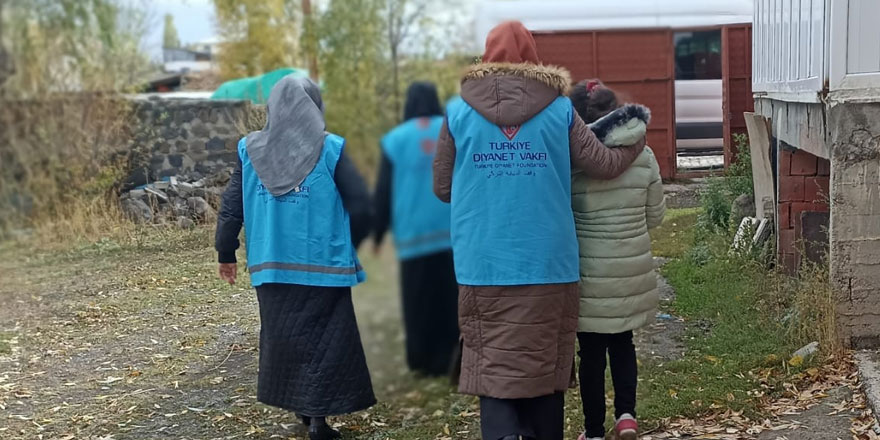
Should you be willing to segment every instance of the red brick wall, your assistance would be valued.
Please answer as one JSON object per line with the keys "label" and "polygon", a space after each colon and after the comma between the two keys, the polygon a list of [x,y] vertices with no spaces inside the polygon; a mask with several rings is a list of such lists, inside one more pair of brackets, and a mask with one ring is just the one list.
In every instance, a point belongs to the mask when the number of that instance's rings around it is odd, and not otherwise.
{"label": "red brick wall", "polygon": [[802,238],[800,219],[803,212],[829,212],[829,204],[830,162],[826,159],[821,158],[801,150],[790,151],[783,149],[779,153],[778,226],[779,237],[778,248],[780,262],[789,273],[794,273],[800,263],[799,242]]}

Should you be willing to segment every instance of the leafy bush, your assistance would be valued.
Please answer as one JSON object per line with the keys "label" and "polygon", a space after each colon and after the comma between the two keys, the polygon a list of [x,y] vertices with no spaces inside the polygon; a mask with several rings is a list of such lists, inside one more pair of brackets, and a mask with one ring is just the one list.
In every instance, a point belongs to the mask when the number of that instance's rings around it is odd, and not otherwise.
{"label": "leafy bush", "polygon": [[754,195],[754,190],[752,177],[751,160],[747,136],[740,134],[734,134],[734,140],[737,150],[736,158],[730,166],[723,172],[722,176],[708,178],[706,188],[701,192],[700,197],[703,213],[700,223],[703,228],[713,232],[722,231],[726,233],[738,225],[732,225],[730,220],[731,214],[731,205],[736,198],[743,194]]}

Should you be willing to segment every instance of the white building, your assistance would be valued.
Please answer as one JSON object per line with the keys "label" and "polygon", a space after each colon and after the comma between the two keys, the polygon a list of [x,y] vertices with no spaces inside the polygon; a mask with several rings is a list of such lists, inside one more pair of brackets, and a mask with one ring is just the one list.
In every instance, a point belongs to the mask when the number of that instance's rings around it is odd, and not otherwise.
{"label": "white building", "polygon": [[[753,87],[756,113],[768,121],[771,142],[779,159],[774,164],[777,169],[776,202],[780,236],[780,252],[787,253],[800,238],[809,238],[813,212],[830,211],[830,259],[832,284],[836,294],[839,328],[844,339],[852,346],[880,346],[880,0],[755,0],[755,13],[753,35]],[[805,190],[797,185],[822,183],[823,179],[831,185],[825,201],[818,201],[808,185]],[[818,163],[818,169],[810,170],[812,163]],[[827,173],[821,169],[830,162]]]}

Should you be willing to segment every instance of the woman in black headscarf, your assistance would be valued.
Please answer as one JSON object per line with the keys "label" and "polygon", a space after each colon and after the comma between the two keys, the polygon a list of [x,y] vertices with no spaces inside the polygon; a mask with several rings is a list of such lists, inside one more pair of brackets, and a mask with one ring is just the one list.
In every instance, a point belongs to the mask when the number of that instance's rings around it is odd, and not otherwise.
{"label": "woman in black headscarf", "polygon": [[341,137],[325,132],[323,105],[318,88],[311,80],[287,76],[272,89],[268,103],[268,120],[264,129],[250,134],[238,143],[239,162],[223,197],[216,235],[220,277],[231,284],[236,282],[237,267],[235,253],[242,224],[246,227],[248,271],[259,300],[261,320],[258,392],[258,401],[295,412],[309,428],[310,439],[317,440],[337,438],[340,434],[327,425],[325,417],[363,410],[374,404],[375,400],[356,321],[350,288],[365,278],[354,249],[369,234],[370,205],[364,182],[343,152],[345,143]]}
{"label": "woman in black headscarf", "polygon": [[374,236],[376,247],[380,244],[390,224],[394,237],[398,256],[401,262],[401,284],[407,359],[410,370],[429,375],[449,374],[459,336],[457,318],[457,286],[454,273],[449,232],[450,206],[437,200],[432,191],[432,163],[443,118],[436,87],[429,82],[415,82],[409,88],[405,107],[404,122],[388,133],[382,140],[382,162],[375,195],[375,221]]}

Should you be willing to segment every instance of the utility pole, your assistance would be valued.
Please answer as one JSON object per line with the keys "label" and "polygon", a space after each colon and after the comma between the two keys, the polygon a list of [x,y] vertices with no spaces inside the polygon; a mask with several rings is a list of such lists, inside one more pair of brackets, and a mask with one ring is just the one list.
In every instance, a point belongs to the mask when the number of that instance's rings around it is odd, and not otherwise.
{"label": "utility pole", "polygon": [[307,54],[309,74],[313,81],[318,82],[320,78],[317,55],[318,45],[313,13],[312,10],[311,0],[302,0],[302,10],[304,22],[304,30],[306,35],[304,48]]}

